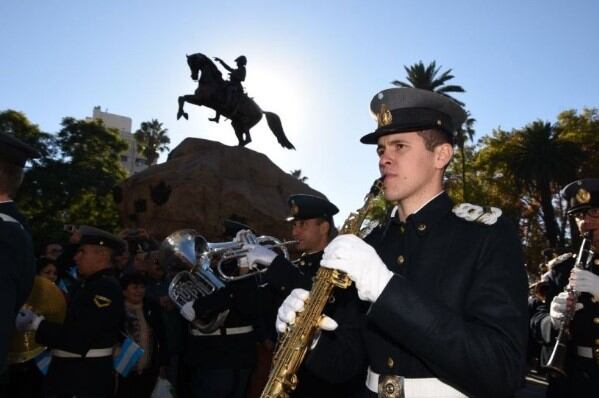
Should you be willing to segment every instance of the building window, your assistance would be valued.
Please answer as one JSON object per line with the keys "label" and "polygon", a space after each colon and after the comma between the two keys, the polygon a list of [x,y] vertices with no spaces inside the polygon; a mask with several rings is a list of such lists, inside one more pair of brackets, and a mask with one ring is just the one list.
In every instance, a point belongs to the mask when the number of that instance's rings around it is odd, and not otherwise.
{"label": "building window", "polygon": [[127,163],[126,162],[128,161],[128,157],[126,156],[121,156],[121,162]]}
{"label": "building window", "polygon": [[144,159],[138,159],[140,158],[136,159],[135,164],[138,167],[145,166],[146,164],[146,160]]}

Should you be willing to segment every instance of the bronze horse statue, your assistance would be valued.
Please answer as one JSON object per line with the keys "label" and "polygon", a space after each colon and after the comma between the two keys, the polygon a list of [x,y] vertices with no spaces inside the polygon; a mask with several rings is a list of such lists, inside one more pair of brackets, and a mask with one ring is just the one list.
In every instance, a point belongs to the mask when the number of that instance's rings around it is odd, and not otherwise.
{"label": "bronze horse statue", "polygon": [[[235,104],[226,104],[226,88],[227,82],[223,79],[222,74],[214,63],[206,56],[200,53],[187,55],[187,62],[191,71],[191,78],[198,81],[198,86],[194,94],[181,96],[178,99],[179,108],[177,115],[178,120],[181,116],[188,120],[188,115],[183,108],[185,102],[201,106],[209,107],[231,120],[232,125],[239,142],[239,146],[244,146],[251,142],[250,129],[258,123],[264,113],[269,127],[282,147],[289,149],[295,149],[285,135],[279,116],[271,112],[263,111],[252,98],[248,97],[246,93],[241,93]],[[201,71],[201,76],[198,80],[198,76]]]}

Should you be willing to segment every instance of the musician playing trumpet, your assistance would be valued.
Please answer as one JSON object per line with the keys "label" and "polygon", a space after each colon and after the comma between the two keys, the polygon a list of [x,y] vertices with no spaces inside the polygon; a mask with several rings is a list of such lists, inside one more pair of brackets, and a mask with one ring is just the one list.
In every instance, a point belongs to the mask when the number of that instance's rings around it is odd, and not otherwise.
{"label": "musician playing trumpet", "polygon": [[[453,135],[467,117],[465,111],[452,99],[434,92],[412,88],[392,88],[379,93],[371,100],[371,110],[378,120],[377,130],[361,138],[362,143],[377,145],[378,163],[383,180],[385,199],[398,203],[388,219],[363,240],[353,235],[340,235],[325,248],[321,266],[346,272],[355,283],[358,297],[370,307],[363,315],[362,340],[355,339],[349,344],[344,319],[336,319],[338,326],[321,323],[322,334],[314,349],[309,353],[305,365],[317,373],[332,380],[340,380],[366,360],[367,376],[359,397],[511,397],[520,386],[524,370],[527,338],[527,284],[520,243],[515,229],[497,208],[463,204],[455,206],[443,189],[444,172],[453,154]],[[278,311],[277,330],[284,332],[303,308],[308,291],[294,290]]]}
{"label": "musician playing trumpet", "polygon": [[[573,318],[569,323],[567,332],[570,338],[564,363],[557,364],[566,375],[550,373],[547,397],[595,397],[599,389],[599,258],[596,254],[599,249],[599,178],[577,180],[567,185],[562,191],[562,196],[567,202],[567,214],[572,216],[580,234],[588,236],[591,242],[591,249],[594,253],[582,253],[589,257],[584,262],[588,262],[588,269],[574,267],[578,254],[566,253],[552,260],[548,278],[548,288],[546,305],[540,306],[531,319],[532,334],[540,341],[546,345],[542,348],[550,354],[554,347],[554,340],[561,325],[567,318]],[[569,293],[566,289],[568,285],[576,294]]]}

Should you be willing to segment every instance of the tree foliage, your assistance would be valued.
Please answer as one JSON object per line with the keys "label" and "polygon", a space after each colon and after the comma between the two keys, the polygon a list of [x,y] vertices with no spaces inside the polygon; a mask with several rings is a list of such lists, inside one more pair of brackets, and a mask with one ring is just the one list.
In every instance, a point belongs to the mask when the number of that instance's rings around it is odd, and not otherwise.
{"label": "tree foliage", "polygon": [[168,129],[163,128],[163,124],[156,119],[153,119],[148,122],[142,122],[139,128],[134,134],[139,150],[146,158],[146,162],[148,166],[153,164],[158,158],[160,153],[168,150],[168,144],[170,144],[170,139],[167,134],[168,133]]}
{"label": "tree foliage", "polygon": [[63,119],[60,131],[55,135],[42,132],[21,113],[10,110],[0,113],[0,131],[14,135],[40,149],[44,155],[27,170],[25,178],[16,198],[17,203],[30,222],[36,244],[51,240],[62,239],[63,224],[88,224],[111,231],[116,230],[119,224],[118,214],[112,198],[112,190],[126,175],[120,164],[120,153],[127,149],[127,145],[116,130],[106,128],[101,120],[78,120],[68,117]]}
{"label": "tree foliage", "polygon": [[439,75],[441,71],[441,66],[437,67],[436,61],[432,61],[429,65],[425,66],[422,60],[408,67],[404,65],[404,69],[407,75],[408,82],[397,80],[392,81],[392,84],[401,87],[412,87],[440,93],[449,97],[461,105],[465,105],[447,93],[462,92],[466,92],[460,85],[450,85],[446,84],[448,81],[453,79],[452,70],[449,69]]}

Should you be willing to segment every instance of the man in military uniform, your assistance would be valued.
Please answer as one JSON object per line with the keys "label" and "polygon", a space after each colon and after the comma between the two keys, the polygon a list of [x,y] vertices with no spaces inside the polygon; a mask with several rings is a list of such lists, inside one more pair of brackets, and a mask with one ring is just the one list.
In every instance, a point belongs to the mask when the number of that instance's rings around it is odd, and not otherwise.
{"label": "man in military uniform", "polygon": [[[577,258],[578,253],[565,253],[549,262],[549,271],[547,277],[548,288],[545,305],[539,306],[531,321],[531,331],[538,341],[544,343],[544,357],[548,359],[555,344],[554,340],[563,320],[573,316],[570,326],[571,337],[564,366],[566,377],[550,373],[550,382],[547,397],[587,397],[596,396],[599,389],[599,258],[596,254],[591,257],[588,252],[583,252],[583,258]],[[596,253],[599,248],[599,179],[582,179],[571,183],[562,190],[562,196],[568,203],[567,214],[574,217],[580,235],[586,235],[590,238],[592,250]],[[564,290],[568,284],[579,294],[576,305],[570,294]],[[577,261],[587,262],[587,269],[573,267]]]}
{"label": "man in military uniform", "polygon": [[8,351],[8,346],[14,327],[14,320],[17,313],[26,300],[31,290],[35,273],[35,260],[31,237],[28,226],[22,214],[16,208],[13,199],[23,179],[23,167],[28,159],[40,157],[39,152],[8,134],[0,133],[0,275],[0,312],[3,318],[0,324],[0,375],[5,371]]}
{"label": "man in military uniform", "polygon": [[[240,97],[243,92],[242,82],[246,79],[246,71],[247,59],[243,54],[235,59],[237,68],[232,68],[220,58],[216,57],[213,59],[220,63],[229,73],[229,80],[225,87],[225,106],[229,111],[233,112],[239,101]],[[220,118],[220,114],[218,110],[214,118],[210,118],[209,120],[218,123]]]}
{"label": "man in military uniform", "polygon": [[93,227],[80,226],[80,246],[75,258],[79,274],[83,279],[82,285],[73,295],[68,307],[65,320],[62,325],[47,321],[25,308],[20,311],[16,321],[18,330],[36,330],[36,341],[40,344],[51,348],[52,359],[47,376],[47,391],[49,397],[110,397],[113,392],[114,375],[113,370],[113,348],[121,338],[120,329],[124,319],[124,301],[119,283],[113,276],[112,263],[115,253],[119,253],[125,249],[125,241],[107,232]]}
{"label": "man in military uniform", "polygon": [[[252,269],[256,263],[268,267],[267,271],[262,274],[262,279],[266,284],[265,288],[270,290],[275,298],[275,308],[279,307],[283,298],[287,296],[291,290],[296,288],[311,289],[313,280],[320,266],[324,248],[338,235],[335,227],[333,217],[339,210],[334,204],[323,198],[305,194],[297,194],[289,197],[288,202],[291,214],[285,221],[292,223],[292,233],[293,239],[298,241],[297,248],[303,252],[299,258],[292,263],[283,256],[263,246],[257,245],[244,245],[249,251],[246,258]],[[348,397],[363,380],[362,372],[357,372],[350,382],[342,384],[329,382],[304,367],[300,367],[297,375],[299,383],[293,394],[295,398],[320,396],[333,397]],[[350,288],[349,290],[336,290],[331,301],[326,308],[327,313],[335,317],[337,313],[350,310],[360,311],[360,304],[356,305]],[[272,325],[275,314],[267,317],[268,326]]]}
{"label": "man in military uniform", "polygon": [[[366,356],[368,373],[361,397],[459,396],[510,397],[520,387],[525,366],[527,331],[527,282],[520,244],[515,228],[502,216],[499,209],[466,204],[454,206],[442,186],[444,172],[453,154],[453,134],[466,118],[464,110],[448,97],[429,91],[412,88],[393,88],[378,93],[371,102],[371,110],[377,117],[378,129],[360,139],[365,144],[376,144],[386,200],[398,202],[388,222],[376,228],[364,241],[353,235],[340,235],[325,248],[321,265],[346,272],[355,283],[359,298],[370,305],[364,316],[363,340],[344,338],[344,319],[336,319],[338,323],[322,322],[320,327],[333,332],[323,332],[305,364],[318,373],[341,381],[347,371],[361,365],[360,357]],[[294,290],[278,311],[277,329],[282,332],[295,318],[295,312],[302,308],[309,292]]]}
{"label": "man in military uniform", "polygon": [[[244,398],[250,375],[256,363],[257,322],[261,309],[257,296],[258,284],[254,278],[248,278],[239,281],[228,283],[211,294],[199,297],[195,300],[187,303],[180,310],[181,315],[188,321],[185,355],[183,359],[189,371],[190,391],[192,397],[205,398]],[[250,228],[241,223],[227,220],[224,225],[224,234],[220,239],[229,240],[240,230],[246,230]],[[237,268],[240,274],[247,272],[247,267],[237,267],[237,260],[231,260],[223,264],[224,271],[231,275]]]}

